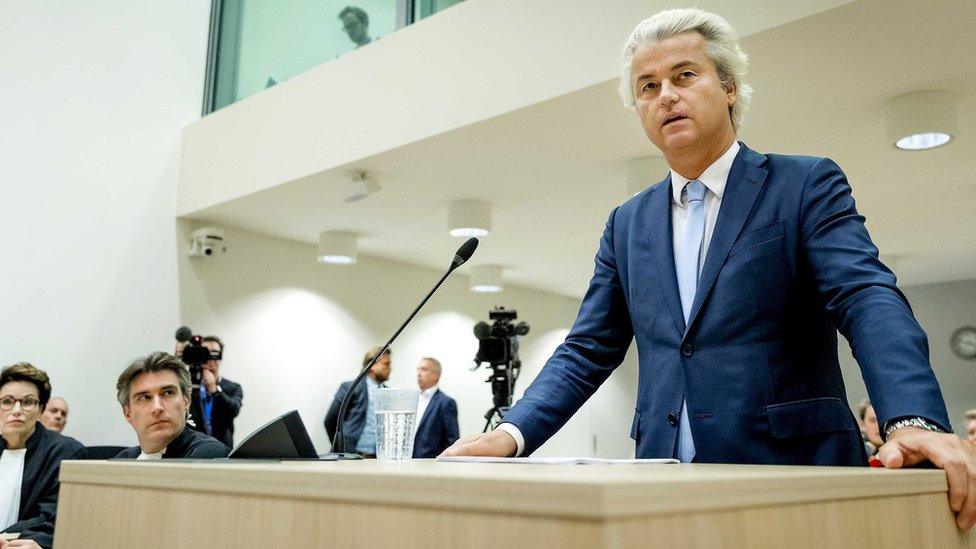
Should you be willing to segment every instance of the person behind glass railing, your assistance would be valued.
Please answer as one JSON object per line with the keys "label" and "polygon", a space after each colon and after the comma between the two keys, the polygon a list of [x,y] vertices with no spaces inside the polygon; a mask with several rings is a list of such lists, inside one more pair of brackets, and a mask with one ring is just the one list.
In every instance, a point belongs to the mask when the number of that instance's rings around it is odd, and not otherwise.
{"label": "person behind glass railing", "polygon": [[51,387],[47,373],[23,361],[4,368],[0,373],[0,420],[3,443],[0,454],[0,528],[5,533],[19,533],[19,538],[12,541],[0,541],[0,548],[47,548],[52,546],[58,498],[60,464],[63,459],[78,459],[84,451],[84,446],[77,441],[45,428],[38,420],[50,398]]}
{"label": "person behind glass railing", "polygon": [[369,35],[369,18],[367,12],[361,8],[353,6],[347,6],[337,15],[343,24],[343,30],[349,37],[352,42],[356,44],[356,49],[370,43],[372,39]]}

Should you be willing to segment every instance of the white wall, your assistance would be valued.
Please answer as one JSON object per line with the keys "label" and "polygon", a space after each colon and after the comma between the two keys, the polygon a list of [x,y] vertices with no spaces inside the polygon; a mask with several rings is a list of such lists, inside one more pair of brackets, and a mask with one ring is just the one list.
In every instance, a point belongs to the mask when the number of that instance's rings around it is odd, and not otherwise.
{"label": "white wall", "polygon": [[[920,324],[928,335],[931,364],[942,389],[952,426],[956,433],[965,436],[965,422],[963,418],[966,410],[976,408],[976,361],[966,361],[953,354],[949,345],[950,335],[961,326],[976,326],[976,279],[935,284],[902,287]],[[855,411],[858,404],[867,394],[857,364],[852,357],[848,343],[840,337],[839,348],[844,376],[848,389],[849,402]]]}
{"label": "white wall", "polygon": [[55,393],[65,395],[71,407],[67,432],[88,444],[131,443],[135,440],[114,399],[114,380],[130,358],[169,345],[169,336],[178,322],[175,208],[181,128],[200,116],[210,2],[200,0],[177,2],[87,0],[83,2],[26,2],[0,0],[0,189],[0,234],[4,235],[4,252],[0,261],[0,365],[27,359],[50,374]]}
{"label": "white wall", "polygon": [[[367,348],[384,342],[442,273],[391,261],[361,256],[357,264],[346,267],[317,264],[315,247],[227,228],[228,254],[210,259],[179,257],[183,319],[198,333],[220,335],[227,345],[222,373],[243,385],[245,394],[243,410],[237,422],[236,442],[270,419],[295,407],[299,410],[320,453],[330,448],[321,422],[339,384],[355,376]],[[468,371],[478,344],[471,330],[478,320],[487,320],[488,310],[495,304],[513,308],[532,328],[520,345],[524,369],[517,385],[518,397],[568,331],[578,311],[578,300],[510,287],[500,294],[474,294],[467,289],[467,279],[455,272],[394,344],[392,387],[416,387],[415,368],[422,356],[434,356],[443,363],[442,389],[458,401],[462,434],[480,433],[484,423],[483,415],[492,405],[486,370]],[[540,455],[594,455],[627,457],[634,448],[628,436],[636,390],[636,362],[630,357],[586,407],[543,448]],[[444,249],[445,268],[455,251]],[[196,225],[184,224],[183,234]]]}

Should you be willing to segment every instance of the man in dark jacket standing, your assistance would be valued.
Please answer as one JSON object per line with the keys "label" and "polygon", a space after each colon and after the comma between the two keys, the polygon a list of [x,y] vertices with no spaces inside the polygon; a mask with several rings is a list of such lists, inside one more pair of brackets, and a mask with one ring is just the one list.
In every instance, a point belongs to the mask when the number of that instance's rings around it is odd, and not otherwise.
{"label": "man in dark jacket standing", "polygon": [[417,370],[417,380],[420,391],[416,420],[416,431],[412,458],[435,458],[459,438],[458,415],[456,401],[441,391],[438,386],[441,374],[441,364],[436,358],[426,357],[420,360]]}
{"label": "man in dark jacket standing", "polygon": [[[328,411],[324,421],[324,426],[333,444],[333,452],[355,452],[367,457],[376,457],[376,421],[373,405],[375,391],[384,386],[390,375],[392,366],[391,357],[391,349],[387,349],[371,368],[364,382],[357,387],[348,407],[343,426],[343,436],[337,445],[336,434],[341,403],[352,385],[352,380],[341,384]],[[374,347],[365,354],[362,364],[363,368],[378,356],[383,347]]]}

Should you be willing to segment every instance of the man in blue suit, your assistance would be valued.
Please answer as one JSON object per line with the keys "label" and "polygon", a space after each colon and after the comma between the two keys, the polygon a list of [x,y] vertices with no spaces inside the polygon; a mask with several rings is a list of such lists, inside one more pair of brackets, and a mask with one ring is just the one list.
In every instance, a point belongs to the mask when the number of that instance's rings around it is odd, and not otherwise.
{"label": "man in blue suit", "polygon": [[[376,458],[376,415],[372,409],[376,391],[385,385],[390,376],[392,367],[391,356],[392,350],[388,348],[371,368],[364,382],[359,385],[348,406],[342,430],[341,444],[336,444],[336,439],[339,411],[342,402],[349,390],[352,381],[343,382],[337,391],[324,420],[324,424],[327,434],[334,444],[333,452],[354,452],[368,458]],[[383,349],[378,346],[372,348],[363,356],[362,369],[371,362]]]}
{"label": "man in blue suit", "polygon": [[412,458],[434,458],[459,439],[458,415],[456,401],[441,391],[438,386],[441,373],[441,363],[434,358],[426,357],[421,359],[417,369],[417,380],[420,391],[416,421],[416,430]]}
{"label": "man in blue suit", "polygon": [[621,362],[633,338],[639,350],[639,379],[632,431],[638,458],[676,457],[685,462],[866,465],[856,420],[848,407],[837,355],[836,331],[848,338],[887,439],[878,456],[888,468],[929,460],[948,471],[950,505],[961,529],[976,523],[976,450],[951,433],[944,402],[928,360],[927,339],[869,237],[842,170],[829,159],[756,153],[735,140],[751,90],[744,81],[747,59],[731,26],[719,16],[698,10],[668,10],[638,24],[624,48],[620,91],[625,104],[634,107],[648,137],[663,153],[671,170],[667,178],[612,211],[596,255],[594,275],[571,332],[496,431],[460,440],[444,454],[512,456],[532,453],[565,423]]}

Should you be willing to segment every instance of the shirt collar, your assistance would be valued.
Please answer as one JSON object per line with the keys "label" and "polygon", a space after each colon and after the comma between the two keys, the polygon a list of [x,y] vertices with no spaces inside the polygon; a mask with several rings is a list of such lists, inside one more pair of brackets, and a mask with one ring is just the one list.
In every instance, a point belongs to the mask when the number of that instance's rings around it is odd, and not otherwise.
{"label": "shirt collar", "polygon": [[379,387],[379,383],[373,378],[367,375],[366,378],[366,383],[374,388],[378,388]]}
{"label": "shirt collar", "polygon": [[[740,148],[738,141],[734,141],[723,155],[707,168],[703,172],[697,179],[703,183],[707,189],[712,191],[718,198],[722,199],[731,167]],[[683,208],[682,193],[685,186],[690,180],[671,169],[671,186],[673,203]]]}
{"label": "shirt collar", "polygon": [[436,385],[432,387],[425,390],[420,391],[420,395],[425,398],[427,398],[432,397],[434,393],[438,390],[438,386]]}

